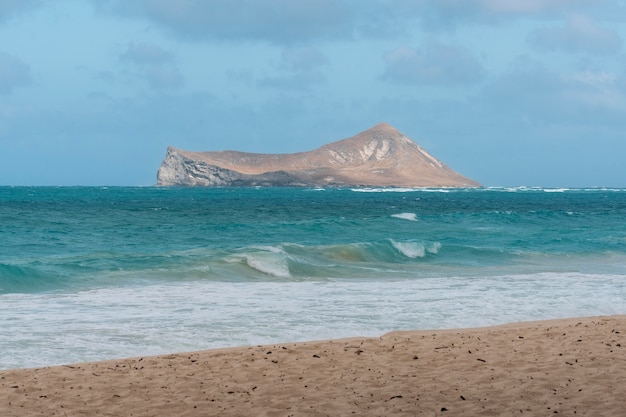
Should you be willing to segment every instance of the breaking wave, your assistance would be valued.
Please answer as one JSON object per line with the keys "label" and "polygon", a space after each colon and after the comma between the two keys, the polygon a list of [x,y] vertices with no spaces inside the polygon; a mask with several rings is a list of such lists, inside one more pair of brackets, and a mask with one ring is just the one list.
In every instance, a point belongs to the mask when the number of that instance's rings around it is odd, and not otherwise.
{"label": "breaking wave", "polygon": [[425,257],[427,253],[437,254],[441,246],[440,242],[434,242],[430,244],[426,244],[415,242],[397,242],[391,239],[390,241],[395,249],[396,249],[403,255],[407,257],[412,259]]}
{"label": "breaking wave", "polygon": [[290,278],[291,276],[287,260],[288,258],[287,254],[280,248],[268,246],[269,247],[261,247],[242,255],[238,255],[233,258],[242,260],[247,266],[257,271],[267,275],[279,278]]}
{"label": "breaking wave", "polygon": [[392,214],[391,217],[405,220],[414,221],[418,221],[417,217],[418,216],[414,213],[405,212],[405,213]]}
{"label": "breaking wave", "polygon": [[436,242],[401,241],[387,239],[379,241],[311,246],[289,243],[270,246],[252,246],[227,250],[211,248],[152,254],[135,254],[106,252],[96,252],[79,256],[57,257],[53,259],[42,258],[22,265],[0,264],[0,293],[27,293],[48,291],[81,290],[106,286],[139,285],[150,282],[161,281],[213,280],[239,282],[273,280],[311,280],[341,278],[385,278],[391,270],[410,273],[412,263],[425,261],[429,255],[439,254],[441,244]]}

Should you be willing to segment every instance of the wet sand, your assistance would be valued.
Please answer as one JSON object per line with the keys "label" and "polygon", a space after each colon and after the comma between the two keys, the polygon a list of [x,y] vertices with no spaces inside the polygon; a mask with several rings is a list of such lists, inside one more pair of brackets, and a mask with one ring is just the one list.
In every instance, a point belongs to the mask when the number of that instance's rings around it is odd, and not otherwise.
{"label": "wet sand", "polygon": [[610,316],[518,323],[485,328],[396,332],[377,338],[359,338],[222,349],[41,368],[0,371],[0,416],[349,416],[469,416],[540,416],[555,415],[626,416],[626,316]]}

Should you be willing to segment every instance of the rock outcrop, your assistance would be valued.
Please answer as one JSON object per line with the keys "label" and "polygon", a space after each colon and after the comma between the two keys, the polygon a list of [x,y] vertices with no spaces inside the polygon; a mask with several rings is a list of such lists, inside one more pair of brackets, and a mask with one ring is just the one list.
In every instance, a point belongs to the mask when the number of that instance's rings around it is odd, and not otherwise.
{"label": "rock outcrop", "polygon": [[157,175],[157,186],[210,186],[214,187],[249,186],[267,186],[404,187],[476,187],[480,184],[457,173],[428,153],[412,140],[390,125],[382,123],[353,137],[328,144],[312,151],[290,154],[260,154],[231,151],[207,152],[191,152],[169,147]]}

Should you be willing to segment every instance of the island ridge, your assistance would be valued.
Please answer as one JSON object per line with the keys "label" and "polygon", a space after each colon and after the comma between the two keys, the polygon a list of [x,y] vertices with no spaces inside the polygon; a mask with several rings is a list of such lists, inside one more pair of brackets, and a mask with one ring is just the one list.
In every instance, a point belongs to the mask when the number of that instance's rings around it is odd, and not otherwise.
{"label": "island ridge", "polygon": [[327,144],[313,151],[289,154],[262,154],[233,151],[191,152],[169,147],[157,174],[157,186],[199,186],[216,187],[239,186],[256,186],[385,187],[481,187],[479,183],[456,172],[428,153],[415,142],[395,128],[385,123],[381,123],[350,138]]}

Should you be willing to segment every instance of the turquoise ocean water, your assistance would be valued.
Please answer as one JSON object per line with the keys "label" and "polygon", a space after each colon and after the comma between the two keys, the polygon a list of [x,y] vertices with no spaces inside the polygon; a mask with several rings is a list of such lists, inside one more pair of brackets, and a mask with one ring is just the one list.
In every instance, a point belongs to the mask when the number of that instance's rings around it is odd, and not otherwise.
{"label": "turquoise ocean water", "polygon": [[626,189],[554,189],[526,188],[444,189],[329,189],[102,187],[0,187],[0,369],[36,366],[229,346],[357,336],[376,336],[392,330],[470,327],[517,321],[608,314],[626,314]]}

